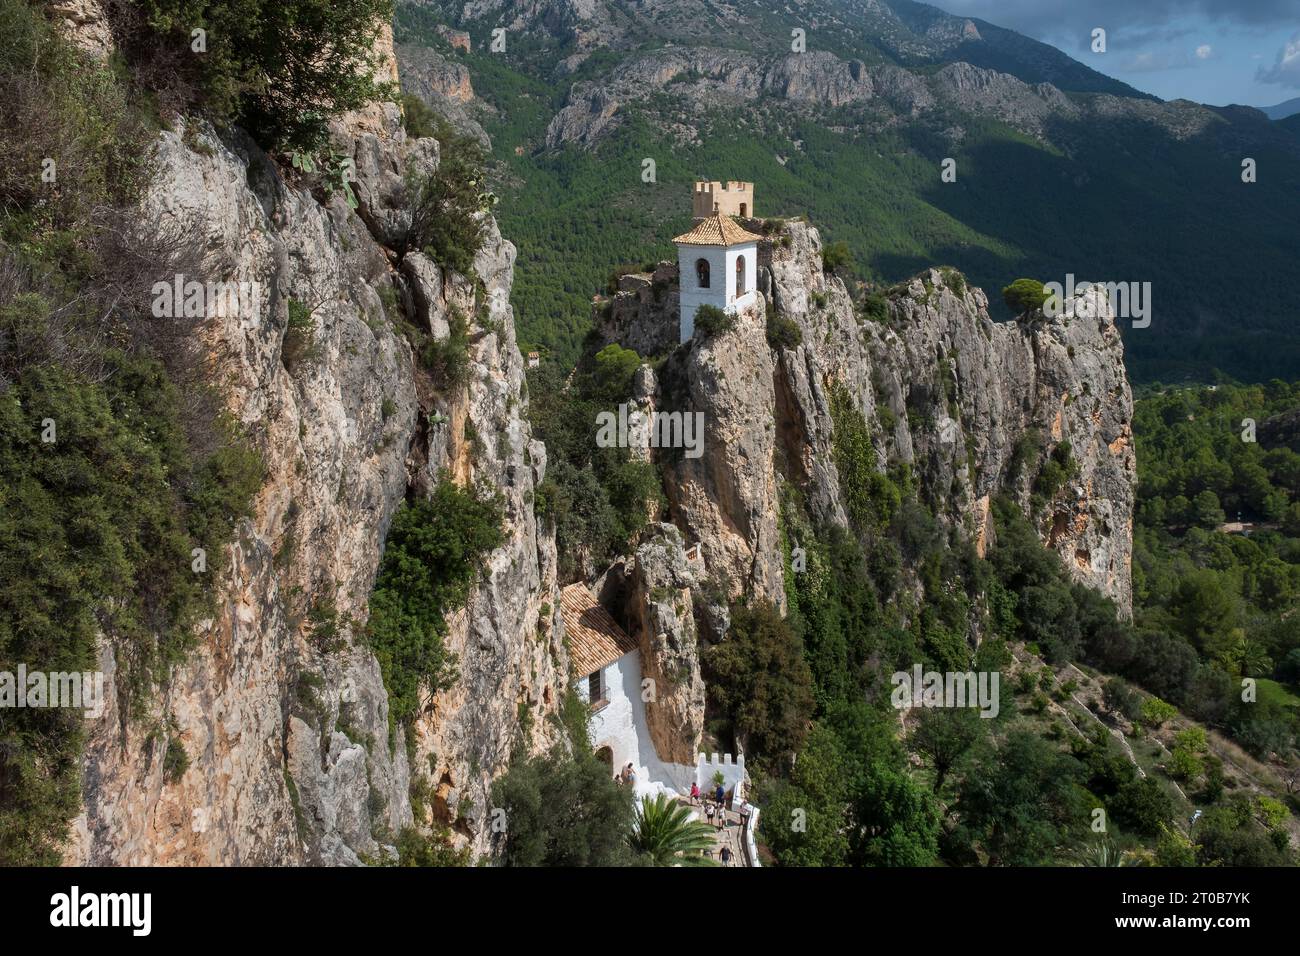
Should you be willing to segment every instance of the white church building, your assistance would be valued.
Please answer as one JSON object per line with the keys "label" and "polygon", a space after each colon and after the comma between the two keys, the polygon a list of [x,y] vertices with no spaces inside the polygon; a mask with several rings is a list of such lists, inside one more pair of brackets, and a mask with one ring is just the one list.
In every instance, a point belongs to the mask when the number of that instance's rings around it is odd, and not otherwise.
{"label": "white church building", "polygon": [[614,775],[631,763],[635,771],[635,790],[638,797],[662,793],[681,796],[687,795],[693,782],[704,792],[712,792],[716,773],[722,773],[724,790],[738,799],[744,796],[744,756],[699,754],[694,766],[663,761],[658,757],[646,720],[646,690],[643,686],[639,646],[617,623],[586,585],[578,583],[562,589],[561,606],[573,675],[579,675],[574,688],[589,707],[588,730],[592,746]]}
{"label": "white church building", "polygon": [[[757,302],[758,243],[762,237],[750,232],[734,221],[715,200],[711,215],[697,218],[691,230],[674,238],[678,253],[680,299],[680,342],[687,342],[693,335],[696,313],[701,306],[712,305],[727,313],[734,314]],[[744,202],[736,207],[752,214],[752,183],[732,183],[728,196],[738,192],[734,187],[743,187]],[[701,205],[701,187],[718,185],[697,182],[694,203],[697,214]]]}

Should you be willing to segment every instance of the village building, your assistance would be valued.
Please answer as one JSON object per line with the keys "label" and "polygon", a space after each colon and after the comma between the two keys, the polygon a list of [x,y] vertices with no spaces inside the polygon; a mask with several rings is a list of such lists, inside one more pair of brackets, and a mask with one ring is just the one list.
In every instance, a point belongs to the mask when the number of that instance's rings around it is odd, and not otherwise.
{"label": "village building", "polygon": [[588,733],[595,752],[606,764],[612,777],[631,763],[635,773],[635,789],[638,797],[660,794],[683,798],[695,782],[702,791],[711,792],[716,786],[716,775],[721,774],[726,795],[737,802],[744,797],[744,755],[699,754],[695,766],[661,760],[655,749],[646,719],[646,698],[639,646],[618,624],[586,585],[578,583],[562,589],[561,608],[577,695],[589,706]]}

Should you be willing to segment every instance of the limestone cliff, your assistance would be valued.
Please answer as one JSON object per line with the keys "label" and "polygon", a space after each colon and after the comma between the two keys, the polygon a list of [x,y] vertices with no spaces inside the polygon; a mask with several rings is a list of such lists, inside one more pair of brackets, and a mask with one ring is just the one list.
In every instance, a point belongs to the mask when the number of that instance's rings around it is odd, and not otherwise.
{"label": "limestone cliff", "polygon": [[[240,524],[214,617],[202,625],[195,650],[144,719],[129,719],[115,707],[93,726],[85,760],[84,805],[66,856],[72,861],[99,864],[218,864],[353,863],[376,856],[398,830],[414,821],[411,792],[427,793],[424,818],[451,826],[458,841],[481,853],[488,845],[482,818],[492,777],[503,769],[514,746],[543,747],[565,682],[566,656],[548,609],[556,607],[554,541],[534,519],[532,497],[546,467],[545,449],[531,437],[524,379],[509,299],[515,252],[489,221],[487,242],[474,263],[479,285],[414,253],[401,262],[391,247],[405,226],[404,171],[437,166],[437,142],[407,140],[396,105],[383,104],[335,123],[334,143],[355,161],[358,208],[271,158],[239,132],[220,137],[200,122],[183,122],[157,139],[157,169],[140,215],[148,222],[201,239],[210,280],[257,283],[256,306],[210,320],[205,333],[211,363],[229,409],[262,454],[268,471],[251,519]],[[400,503],[446,479],[500,489],[505,503],[506,542],[487,558],[467,607],[452,620],[448,644],[460,659],[455,688],[432,698],[419,717],[410,754],[406,734],[390,732],[381,668],[362,638],[368,602],[390,520]],[[445,339],[453,308],[471,319],[468,384],[447,388],[421,367],[401,330],[403,322]],[[165,774],[163,755],[171,741],[183,746],[190,762],[182,774]],[[100,657],[111,684],[115,649],[105,644]]]}
{"label": "limestone cliff", "polygon": [[637,639],[641,652],[643,677],[654,681],[646,702],[646,722],[660,760],[693,766],[698,752],[704,718],[705,688],[700,672],[692,589],[700,584],[685,552],[679,530],[671,524],[657,525],[636,550],[631,576],[629,633]]}
{"label": "limestone cliff", "polygon": [[[701,547],[709,573],[725,580],[733,594],[748,592],[784,604],[779,522],[781,482],[799,487],[817,517],[842,523],[847,520],[833,453],[832,391],[841,387],[869,426],[880,471],[892,463],[910,464],[925,498],[942,521],[963,526],[982,551],[988,544],[990,497],[1005,487],[1030,510],[1034,476],[1041,457],[1058,448],[1078,464],[1072,476],[1034,515],[1045,543],[1058,552],[1077,578],[1108,594],[1125,610],[1131,603],[1131,540],[1135,466],[1131,435],[1132,403],[1119,335],[1104,298],[1095,300],[1097,316],[998,322],[989,319],[986,296],[951,270],[932,269],[889,291],[884,313],[871,320],[860,314],[842,280],[823,270],[820,235],[808,224],[793,221],[782,224],[760,250],[760,306],[741,313],[732,329],[712,339],[696,340],[673,351],[660,371],[656,407],[704,413],[704,453],[697,459],[661,453],[672,518]],[[645,327],[676,330],[676,288],[652,289],[676,270],[666,264],[654,277],[626,278],[613,302],[600,306],[602,336],[611,341],[638,340],[656,351],[669,341]],[[800,345],[773,348],[766,335],[767,311],[798,326]]]}

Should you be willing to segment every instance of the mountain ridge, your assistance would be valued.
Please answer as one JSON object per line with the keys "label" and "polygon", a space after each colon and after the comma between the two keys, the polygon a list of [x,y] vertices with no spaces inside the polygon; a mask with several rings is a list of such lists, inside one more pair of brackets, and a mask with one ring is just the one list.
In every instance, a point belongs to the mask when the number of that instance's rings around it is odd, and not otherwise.
{"label": "mountain ridge", "polygon": [[[469,73],[477,96],[461,106],[495,143],[500,190],[513,196],[521,218],[506,222],[522,249],[518,295],[522,339],[573,361],[582,333],[584,304],[615,262],[667,251],[645,212],[673,215],[667,181],[683,189],[692,178],[740,178],[761,183],[760,212],[814,214],[832,239],[849,242],[864,278],[889,285],[934,262],[949,262],[985,288],[998,289],[1023,274],[1063,282],[1067,273],[1100,279],[1138,272],[1158,289],[1160,334],[1127,334],[1132,369],[1139,380],[1211,378],[1217,369],[1246,379],[1282,375],[1300,356],[1283,303],[1297,265],[1282,254],[1295,206],[1300,139],[1260,113],[1117,92],[1072,90],[969,62],[982,41],[962,40],[964,21],[918,6],[918,33],[882,3],[851,4],[840,19],[809,20],[807,53],[789,51],[790,13],[771,20],[753,3],[709,10],[696,37],[683,39],[675,26],[633,36],[626,17],[649,25],[649,11],[681,19],[699,6],[685,0],[652,0],[620,12],[608,4],[491,2],[460,8],[445,2],[398,6],[399,51],[428,45]],[[437,33],[447,18],[469,32],[473,51],[453,50]],[[848,30],[849,16],[894,30],[873,43]],[[497,23],[506,25],[504,53],[481,49]],[[1263,173],[1243,190],[1241,163],[1249,155]],[[958,163],[957,183],[941,184],[938,169],[947,157]],[[1238,251],[1260,235],[1263,257],[1240,258]],[[641,163],[654,158],[657,182],[641,181]],[[811,4],[793,11],[807,18],[824,6]],[[735,31],[716,27],[725,10]],[[626,213],[606,223],[613,207]]]}

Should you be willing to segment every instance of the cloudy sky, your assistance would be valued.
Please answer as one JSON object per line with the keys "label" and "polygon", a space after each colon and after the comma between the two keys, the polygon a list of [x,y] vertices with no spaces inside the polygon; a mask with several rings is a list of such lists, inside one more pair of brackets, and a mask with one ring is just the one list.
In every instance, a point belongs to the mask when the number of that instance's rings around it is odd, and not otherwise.
{"label": "cloudy sky", "polygon": [[[1300,96],[1300,0],[928,0],[953,14],[975,16],[1052,44],[1091,67],[1165,99],[1186,98],[1215,105],[1231,103],[1265,106]],[[1107,53],[1092,53],[1091,34],[1097,26],[1107,30]]]}

